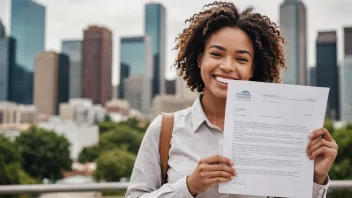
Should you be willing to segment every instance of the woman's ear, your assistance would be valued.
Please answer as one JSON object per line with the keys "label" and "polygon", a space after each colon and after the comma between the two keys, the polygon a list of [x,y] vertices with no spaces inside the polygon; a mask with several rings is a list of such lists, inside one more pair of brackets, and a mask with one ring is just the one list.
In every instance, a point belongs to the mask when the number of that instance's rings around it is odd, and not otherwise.
{"label": "woman's ear", "polygon": [[248,79],[250,80],[253,76],[254,72],[254,64],[253,62],[251,69]]}
{"label": "woman's ear", "polygon": [[197,65],[200,69],[201,67],[203,54],[202,53],[198,55],[197,61]]}

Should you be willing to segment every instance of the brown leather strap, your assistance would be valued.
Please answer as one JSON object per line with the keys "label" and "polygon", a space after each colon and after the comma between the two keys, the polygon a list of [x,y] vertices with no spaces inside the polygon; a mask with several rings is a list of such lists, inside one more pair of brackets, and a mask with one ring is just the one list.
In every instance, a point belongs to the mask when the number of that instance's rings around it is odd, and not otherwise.
{"label": "brown leather strap", "polygon": [[168,183],[167,182],[167,177],[168,163],[169,155],[170,143],[173,129],[174,121],[174,117],[172,113],[163,113],[162,116],[162,120],[160,138],[159,149],[161,165],[162,173],[162,184]]}

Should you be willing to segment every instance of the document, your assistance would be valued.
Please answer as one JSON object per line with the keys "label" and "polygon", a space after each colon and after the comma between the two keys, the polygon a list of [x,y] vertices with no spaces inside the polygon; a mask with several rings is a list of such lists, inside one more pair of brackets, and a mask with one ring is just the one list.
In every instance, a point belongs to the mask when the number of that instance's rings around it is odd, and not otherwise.
{"label": "document", "polygon": [[233,160],[236,169],[238,173],[232,180],[219,186],[219,193],[264,196],[307,198],[312,198],[314,167],[314,160],[310,160],[306,153],[306,149],[309,142],[309,134],[315,130],[323,127],[329,90],[329,88],[314,87],[245,81],[230,81],[228,89],[223,140],[224,140],[223,155],[228,158]]}

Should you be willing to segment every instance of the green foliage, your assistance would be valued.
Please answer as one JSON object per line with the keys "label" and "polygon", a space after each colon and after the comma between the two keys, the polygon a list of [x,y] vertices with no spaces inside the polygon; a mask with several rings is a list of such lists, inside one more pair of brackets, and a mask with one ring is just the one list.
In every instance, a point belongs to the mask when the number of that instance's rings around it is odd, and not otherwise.
{"label": "green foliage", "polygon": [[86,147],[82,150],[78,157],[78,161],[82,163],[91,162],[95,161],[95,159],[99,156],[101,152],[101,148],[97,145],[96,146]]}
{"label": "green foliage", "polygon": [[117,148],[109,151],[104,152],[96,161],[97,165],[97,169],[93,175],[94,179],[98,181],[103,180],[110,182],[115,181],[119,181],[121,178],[126,177],[130,177],[130,176],[132,172],[136,156],[132,154],[125,150]]}
{"label": "green foliage", "polygon": [[[8,139],[1,135],[0,136],[0,185],[21,184],[35,184],[40,182],[36,180],[30,176],[24,171],[22,166],[21,165],[22,159],[20,153],[17,148],[15,144]],[[15,197],[17,196],[12,196]]]}
{"label": "green foliage", "polygon": [[141,134],[137,131],[136,130],[129,127],[128,126],[120,125],[119,127],[105,133],[100,136],[100,143],[99,143],[102,150],[107,150],[113,148],[120,147],[124,145],[127,147],[127,150],[135,154],[137,154],[142,140],[143,138],[143,134]]}
{"label": "green foliage", "polygon": [[70,154],[69,149],[70,145],[68,141],[64,136],[48,131],[34,127],[31,127],[27,132],[23,132],[20,136],[16,138],[16,144],[22,156],[24,169],[28,174],[41,180],[44,178],[47,178],[52,180],[56,180],[62,177],[61,173],[64,170],[70,170],[72,162],[70,158]]}
{"label": "green foliage", "polygon": [[[345,129],[339,129],[332,132],[329,130],[339,147],[337,157],[330,171],[329,172],[330,179],[335,180],[352,180],[352,145],[352,131],[351,129],[346,127]],[[335,190],[331,192],[333,193],[329,193],[327,197],[336,198],[352,197],[352,190]]]}

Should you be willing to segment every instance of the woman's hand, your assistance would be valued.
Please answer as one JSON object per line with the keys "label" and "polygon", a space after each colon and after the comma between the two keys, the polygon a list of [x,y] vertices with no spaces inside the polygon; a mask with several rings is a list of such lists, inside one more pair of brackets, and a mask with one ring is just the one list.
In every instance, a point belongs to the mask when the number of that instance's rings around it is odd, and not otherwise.
{"label": "woman's hand", "polygon": [[314,182],[318,183],[319,184],[324,185],[326,180],[327,175],[333,163],[336,158],[338,151],[338,146],[335,141],[330,134],[328,130],[324,128],[325,129],[320,129],[315,131],[310,134],[309,138],[311,139],[308,145],[307,149],[307,153],[310,159],[314,159],[315,160],[314,169]]}
{"label": "woman's hand", "polygon": [[219,155],[214,155],[216,156],[207,157],[200,160],[194,172],[187,177],[187,186],[189,191],[192,196],[205,191],[210,188],[214,184],[227,182],[231,180],[237,174],[234,168],[230,167],[235,164],[229,159]]}

